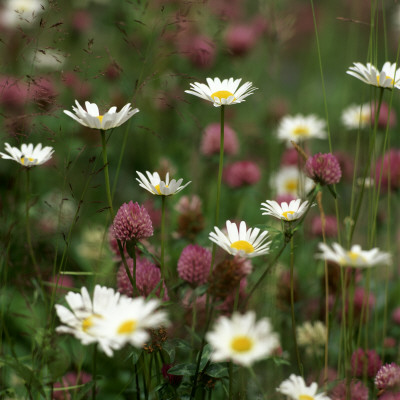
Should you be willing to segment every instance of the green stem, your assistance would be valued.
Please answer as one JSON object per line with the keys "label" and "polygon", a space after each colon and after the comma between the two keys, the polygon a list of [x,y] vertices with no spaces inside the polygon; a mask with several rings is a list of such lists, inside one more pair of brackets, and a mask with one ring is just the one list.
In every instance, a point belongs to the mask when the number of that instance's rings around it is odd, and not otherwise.
{"label": "green stem", "polygon": [[301,361],[298,347],[297,343],[296,330],[295,313],[294,308],[294,241],[292,236],[289,243],[291,244],[290,251],[291,249],[290,256],[290,290],[291,306],[292,328],[293,338],[298,366],[301,376],[303,376],[303,367]]}
{"label": "green stem", "polygon": [[220,195],[221,190],[222,174],[223,170],[224,152],[224,116],[225,106],[223,105],[219,108],[221,108],[220,123],[220,144],[219,167],[218,171],[217,194],[216,203],[215,222],[215,226],[218,226],[219,222]]}
{"label": "green stem", "polygon": [[28,248],[31,259],[35,269],[37,270],[38,266],[32,245],[31,239],[30,224],[29,214],[30,204],[30,168],[26,168],[26,174],[27,178],[26,183],[26,210],[25,208],[26,214],[25,213],[26,219],[26,232]]}
{"label": "green stem", "polygon": [[114,212],[112,202],[112,198],[110,186],[109,173],[108,167],[107,152],[107,146],[106,142],[105,131],[101,129],[100,134],[101,132],[102,148],[102,152],[104,167],[105,183],[106,187],[106,191],[108,203],[111,218],[112,222],[114,218]]}
{"label": "green stem", "polygon": [[161,257],[160,262],[161,276],[161,280],[164,281],[165,277],[165,266],[164,262],[165,244],[165,210],[166,196],[162,195],[162,206],[161,227]]}
{"label": "green stem", "polygon": [[228,373],[229,371],[229,400],[232,400],[233,398],[233,366],[232,362],[229,362]]}
{"label": "green stem", "polygon": [[93,372],[92,379],[94,383],[93,385],[92,394],[92,400],[95,400],[96,398],[96,392],[97,392],[96,388],[96,384],[97,366],[97,344],[94,344],[93,357]]}

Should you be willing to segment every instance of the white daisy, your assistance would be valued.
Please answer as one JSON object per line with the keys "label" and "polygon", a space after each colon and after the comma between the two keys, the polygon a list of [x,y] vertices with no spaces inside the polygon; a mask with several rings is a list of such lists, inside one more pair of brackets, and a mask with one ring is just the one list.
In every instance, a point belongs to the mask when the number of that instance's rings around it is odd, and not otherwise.
{"label": "white daisy", "polygon": [[285,202],[283,202],[279,205],[276,201],[270,200],[266,200],[266,203],[261,203],[262,207],[261,208],[262,211],[266,211],[261,215],[270,215],[282,220],[287,221],[293,221],[299,219],[303,216],[307,209],[309,203],[307,200],[302,203],[300,198],[296,200],[292,200],[289,205]]}
{"label": "white daisy", "polygon": [[185,92],[212,102],[215,107],[218,107],[222,105],[229,105],[243,102],[244,98],[252,94],[258,88],[252,87],[252,82],[247,82],[239,88],[239,86],[241,79],[234,80],[233,78],[225,79],[222,81],[218,78],[210,79],[212,78],[206,78],[208,85],[196,82],[190,84],[192,90],[186,90]]}
{"label": "white daisy", "polygon": [[348,107],[342,112],[341,119],[342,123],[347,129],[351,130],[355,129],[355,130],[367,128],[371,125],[371,107],[369,103],[361,105],[357,105],[353,104]]}
{"label": "white daisy", "polygon": [[360,63],[354,63],[353,62],[354,66],[348,68],[347,74],[351,75],[362,81],[367,84],[379,87],[392,89],[393,87],[400,88],[400,68],[396,69],[396,63],[385,62],[380,72],[375,66],[370,63],[364,65]]}
{"label": "white daisy", "polygon": [[297,142],[315,138],[324,139],[327,137],[327,133],[325,132],[326,124],[324,120],[319,118],[315,115],[304,116],[300,114],[293,116],[285,116],[280,122],[277,129],[277,135],[280,140],[285,140],[289,145],[291,141]]}
{"label": "white daisy", "polygon": [[344,267],[365,268],[383,264],[387,265],[391,264],[391,256],[389,253],[381,252],[377,247],[370,250],[362,250],[361,246],[357,245],[353,245],[350,250],[346,250],[337,243],[332,243],[332,249],[327,245],[323,243],[319,243],[319,248],[322,252],[315,257],[334,262]]}
{"label": "white daisy", "polygon": [[190,181],[185,184],[186,185],[180,186],[184,179],[180,178],[177,182],[175,179],[169,180],[169,173],[167,173],[165,181],[162,181],[157,171],[152,174],[147,170],[146,173],[148,178],[145,177],[145,175],[138,171],[136,171],[139,176],[140,177],[135,179],[138,181],[140,186],[155,195],[160,195],[167,196],[175,194],[182,190],[192,182]]}
{"label": "white daisy", "polygon": [[23,166],[28,168],[39,165],[43,164],[52,158],[52,154],[54,153],[54,148],[47,146],[42,148],[41,142],[34,147],[33,144],[22,144],[20,149],[15,147],[11,147],[8,143],[5,143],[5,150],[10,154],[7,154],[0,152],[1,157],[4,159],[9,159],[13,160],[17,162]]}
{"label": "white daisy", "polygon": [[269,253],[269,246],[271,242],[265,242],[268,238],[268,231],[264,231],[260,234],[260,228],[246,228],[246,223],[243,221],[240,222],[239,230],[236,224],[229,221],[226,221],[227,235],[224,234],[218,227],[214,227],[215,231],[209,234],[209,239],[221,247],[231,255],[238,255],[242,257],[249,257],[249,258]]}
{"label": "white daisy", "polygon": [[279,387],[276,390],[294,400],[330,400],[330,397],[326,396],[324,392],[317,395],[318,385],[314,382],[309,386],[306,385],[302,377],[291,374],[289,378],[281,383]]}
{"label": "white daisy", "polygon": [[47,6],[47,0],[6,0],[3,10],[1,10],[0,18],[0,22],[5,26],[11,28],[16,27],[20,25],[26,28],[30,26],[34,27],[35,26],[32,22],[44,11]]}
{"label": "white daisy", "polygon": [[105,130],[111,129],[120,126],[138,112],[139,112],[139,108],[132,109],[130,103],[126,104],[119,112],[116,112],[117,108],[115,106],[110,108],[104,115],[100,115],[98,107],[95,103],[85,102],[86,110],[82,108],[78,101],[75,100],[77,107],[72,106],[74,113],[64,109],[64,113],[83,125],[94,129]]}
{"label": "white daisy", "polygon": [[300,195],[303,190],[306,194],[314,187],[314,183],[311,179],[307,177],[295,166],[284,166],[275,174],[271,178],[271,186],[276,192],[277,196],[286,195],[290,195],[296,198]]}
{"label": "white daisy", "polygon": [[244,314],[234,313],[230,318],[222,316],[217,320],[212,330],[206,334],[206,339],[213,349],[211,356],[212,360],[216,362],[225,361],[231,361],[236,364],[247,366],[251,366],[256,361],[266,358],[272,354],[274,350],[278,348],[279,344],[279,340],[277,334],[273,332],[270,322],[268,318],[264,318],[256,322],[256,315],[252,310]]}
{"label": "white daisy", "polygon": [[60,333],[68,333],[73,335],[85,345],[98,342],[99,347],[109,356],[113,356],[113,350],[121,349],[125,344],[129,343],[140,348],[149,337],[146,328],[157,328],[167,323],[166,313],[155,310],[159,304],[158,300],[151,300],[147,302],[142,298],[130,298],[119,293],[110,288],[103,287],[96,285],[92,301],[86,288],[82,288],[80,293],[69,292],[66,296],[66,300],[71,310],[61,305],[55,304],[57,314],[64,325],[57,327],[56,331]]}
{"label": "white daisy", "polygon": [[297,339],[299,346],[305,347],[306,353],[311,356],[312,355],[320,355],[324,346],[326,341],[327,333],[326,327],[324,323],[320,321],[316,321],[313,323],[307,321],[301,325],[297,327]]}

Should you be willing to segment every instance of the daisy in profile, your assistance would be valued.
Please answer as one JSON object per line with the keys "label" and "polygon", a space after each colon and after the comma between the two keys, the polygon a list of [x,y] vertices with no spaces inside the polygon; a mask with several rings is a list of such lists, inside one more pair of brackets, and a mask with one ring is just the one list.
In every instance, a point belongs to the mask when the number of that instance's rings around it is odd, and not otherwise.
{"label": "daisy in profile", "polygon": [[185,92],[212,102],[215,107],[240,103],[243,102],[246,97],[252,94],[257,88],[253,87],[251,82],[247,82],[239,87],[241,79],[234,80],[233,78],[225,79],[221,81],[219,78],[207,78],[207,85],[202,83],[195,82],[190,84],[192,90],[186,90]]}
{"label": "daisy in profile", "polygon": [[209,239],[233,256],[238,255],[242,257],[250,258],[269,253],[269,247],[271,242],[265,242],[268,238],[268,231],[264,231],[260,233],[260,228],[246,228],[246,223],[243,221],[240,222],[239,230],[237,225],[228,220],[226,222],[227,236],[217,227],[214,227],[215,231],[209,234]]}
{"label": "daisy in profile", "polygon": [[251,366],[254,362],[268,357],[279,347],[279,340],[277,334],[273,332],[270,322],[268,318],[264,318],[256,322],[256,315],[252,310],[244,314],[234,313],[230,318],[222,316],[217,320],[212,330],[206,334],[206,339],[212,348],[211,359],[216,362],[225,361],[232,361],[233,363],[245,366]]}
{"label": "daisy in profile", "polygon": [[295,166],[283,166],[278,172],[271,177],[271,186],[275,191],[278,196],[290,195],[296,198],[300,197],[301,192],[308,193],[314,186],[314,182],[309,178]]}
{"label": "daisy in profile", "polygon": [[342,123],[344,127],[350,130],[355,130],[368,128],[371,123],[371,115],[372,117],[371,107],[369,103],[365,103],[367,104],[359,105],[353,104],[348,107],[342,112],[341,119]]}
{"label": "daisy in profile", "polygon": [[153,174],[146,170],[147,177],[143,174],[141,172],[137,171],[139,178],[136,178],[140,186],[155,195],[160,195],[165,196],[174,195],[182,190],[192,182],[190,181],[185,184],[186,185],[180,186],[184,179],[180,178],[179,180],[172,179],[170,182],[169,175],[167,172],[165,181],[162,181],[157,171],[153,173]]}
{"label": "daisy in profile", "polygon": [[330,397],[326,396],[324,392],[317,394],[318,387],[317,383],[314,382],[309,386],[306,385],[302,377],[291,374],[289,378],[281,383],[279,387],[275,390],[285,395],[290,399],[297,400],[330,400]]}
{"label": "daisy in profile", "polygon": [[43,164],[52,158],[52,154],[54,153],[54,148],[47,146],[42,148],[41,142],[34,147],[33,144],[22,144],[21,149],[19,149],[16,147],[12,147],[7,143],[5,143],[5,150],[10,154],[0,153],[0,154],[3,159],[10,159],[15,161],[27,168]]}
{"label": "daisy in profile", "polygon": [[279,205],[276,201],[270,200],[266,200],[266,202],[261,204],[261,210],[266,212],[261,215],[270,215],[276,218],[280,219],[284,221],[294,221],[299,219],[303,216],[307,209],[309,203],[307,200],[302,203],[300,198],[295,200],[293,200],[288,204],[287,202],[283,202]]}
{"label": "daisy in profile", "polygon": [[65,297],[70,309],[58,304],[55,305],[57,314],[63,324],[56,328],[56,332],[72,334],[85,345],[97,343],[107,356],[111,357],[114,350],[118,350],[128,343],[140,348],[150,337],[146,329],[159,327],[167,322],[166,313],[156,310],[159,304],[158,300],[151,300],[147,302],[142,298],[132,298],[122,295],[113,289],[96,285],[92,301],[86,288],[82,288],[80,293],[69,292]]}
{"label": "daisy in profile", "polygon": [[324,139],[327,137],[326,128],[326,124],[324,120],[319,118],[315,115],[304,116],[300,114],[293,116],[285,116],[280,122],[277,129],[277,134],[278,138],[285,141],[289,144],[292,141],[297,142],[315,138]]}
{"label": "daisy in profile", "polygon": [[72,108],[74,113],[64,109],[64,113],[71,117],[82,125],[91,128],[106,131],[104,130],[112,129],[121,125],[134,115],[139,112],[139,108],[132,109],[130,103],[126,104],[119,112],[116,112],[117,108],[115,106],[110,108],[106,113],[101,115],[98,107],[95,103],[91,103],[87,101],[85,103],[86,110],[81,106],[77,100],[75,100],[77,107],[72,106]]}
{"label": "daisy in profile", "polygon": [[378,87],[391,89],[395,87],[400,90],[400,68],[395,69],[397,67],[396,63],[385,62],[380,72],[375,66],[368,62],[366,65],[357,62],[352,64],[355,64],[347,70],[346,73],[364,82],[364,83]]}
{"label": "daisy in profile", "polygon": [[337,243],[333,243],[332,248],[323,243],[319,243],[319,249],[322,251],[315,257],[325,260],[334,262],[343,267],[363,268],[367,268],[379,265],[391,265],[391,255],[385,252],[381,252],[377,247],[370,250],[362,250],[361,246],[357,245],[353,245],[350,250],[346,250]]}

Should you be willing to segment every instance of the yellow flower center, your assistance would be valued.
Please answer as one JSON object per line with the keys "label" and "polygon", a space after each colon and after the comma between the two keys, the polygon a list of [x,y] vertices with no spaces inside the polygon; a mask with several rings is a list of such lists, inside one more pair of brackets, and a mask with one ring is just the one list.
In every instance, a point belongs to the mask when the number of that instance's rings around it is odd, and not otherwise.
{"label": "yellow flower center", "polygon": [[238,240],[240,241],[233,242],[230,247],[240,251],[241,250],[248,254],[254,252],[254,247],[249,242],[242,240]]}
{"label": "yellow flower center", "polygon": [[[156,190],[158,193],[159,194],[161,195],[162,194],[160,188],[160,184],[158,184],[154,186]],[[166,185],[164,186],[168,188],[168,185]]]}
{"label": "yellow flower center", "polygon": [[305,395],[299,395],[299,400],[314,400],[314,397],[313,396]]}
{"label": "yellow flower center", "polygon": [[101,124],[104,116],[102,115],[97,116],[97,117],[99,120]]}
{"label": "yellow flower center", "polygon": [[231,348],[235,351],[240,353],[250,351],[253,346],[253,342],[249,337],[245,336],[238,336],[234,338],[233,338],[231,342]]}
{"label": "yellow flower center", "polygon": [[297,192],[298,186],[298,180],[296,179],[289,179],[285,182],[284,186],[286,190],[286,191],[290,193]]}
{"label": "yellow flower center", "polygon": [[[221,91],[214,92],[211,96],[214,101],[216,96],[217,98],[221,99],[226,99],[233,95],[234,94],[230,92],[225,90],[219,90]],[[236,100],[236,98],[232,99],[235,100]]]}
{"label": "yellow flower center", "polygon": [[[393,86],[394,84],[394,79],[392,79],[390,77],[386,75],[385,78],[385,80],[389,78],[390,79],[391,79],[391,85]],[[377,75],[377,83],[379,87],[380,85],[380,75]]]}
{"label": "yellow flower center", "polygon": [[33,159],[35,158],[29,158],[31,157],[26,158],[25,156],[22,156],[20,160],[21,160],[21,164],[24,165],[25,165],[26,159],[29,163],[36,164],[37,160]]}
{"label": "yellow flower center", "polygon": [[298,126],[293,130],[293,134],[296,136],[309,136],[309,128],[304,126]]}
{"label": "yellow flower center", "polygon": [[123,322],[118,328],[117,333],[120,334],[129,334],[133,333],[136,329],[137,324],[135,320],[130,320]]}
{"label": "yellow flower center", "polygon": [[294,213],[294,211],[286,211],[282,213],[282,214],[284,218],[288,219],[288,214],[289,214],[293,215]]}

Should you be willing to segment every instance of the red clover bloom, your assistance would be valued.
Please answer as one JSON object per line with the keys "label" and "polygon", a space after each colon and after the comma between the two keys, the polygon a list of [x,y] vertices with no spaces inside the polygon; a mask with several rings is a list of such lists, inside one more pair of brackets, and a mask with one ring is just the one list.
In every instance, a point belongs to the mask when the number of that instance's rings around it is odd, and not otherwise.
{"label": "red clover bloom", "polygon": [[339,163],[335,156],[330,153],[318,153],[313,156],[309,157],[306,163],[305,167],[305,171],[308,177],[314,180],[314,181],[323,185],[329,185],[338,183],[340,181],[342,173]]}

